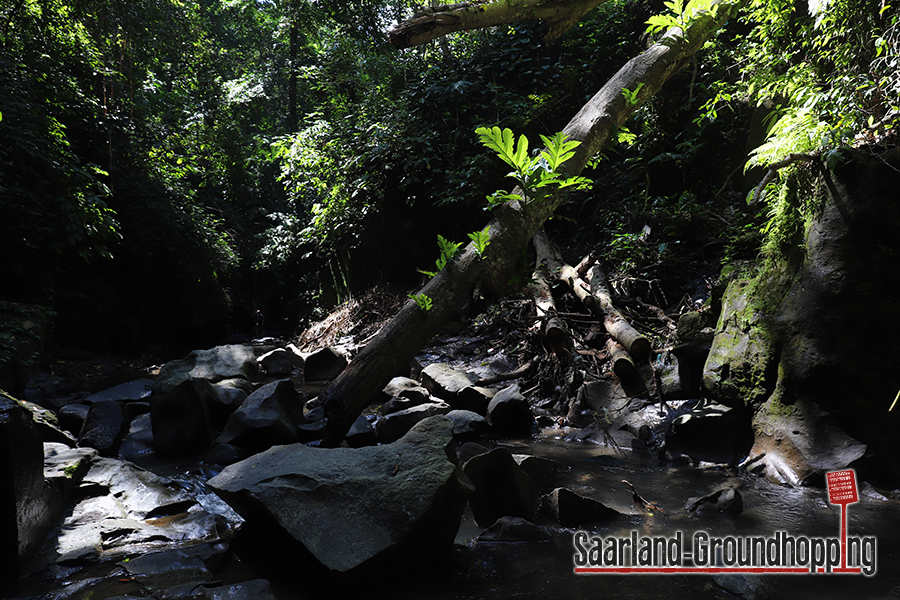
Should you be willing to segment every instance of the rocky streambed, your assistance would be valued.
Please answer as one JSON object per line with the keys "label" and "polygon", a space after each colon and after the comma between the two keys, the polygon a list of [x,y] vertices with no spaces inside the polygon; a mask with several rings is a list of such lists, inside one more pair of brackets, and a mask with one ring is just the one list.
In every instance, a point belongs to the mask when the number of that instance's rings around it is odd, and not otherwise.
{"label": "rocky streambed", "polygon": [[[339,346],[307,355],[293,347],[223,346],[165,364],[157,376],[124,384],[51,410],[3,397],[2,445],[6,509],[15,500],[15,537],[3,538],[7,571],[0,596],[7,598],[306,598],[367,596],[379,598],[584,597],[612,594],[623,598],[778,597],[896,597],[900,591],[895,565],[900,547],[900,504],[893,493],[860,482],[860,501],[850,507],[850,533],[877,537],[877,572],[875,576],[681,574],[677,575],[575,575],[577,530],[601,538],[693,536],[699,530],[714,536],[769,536],[780,530],[799,536],[837,536],[840,512],[823,488],[781,485],[752,472],[743,426],[714,404],[688,399],[659,404],[612,375],[582,384],[572,407],[536,392],[524,378],[487,386],[477,384],[516,365],[487,339],[451,335],[427,349],[409,376],[393,380],[379,400],[358,419],[343,448],[316,448],[325,420],[315,392],[347,364]],[[670,391],[683,384],[669,378]]]}

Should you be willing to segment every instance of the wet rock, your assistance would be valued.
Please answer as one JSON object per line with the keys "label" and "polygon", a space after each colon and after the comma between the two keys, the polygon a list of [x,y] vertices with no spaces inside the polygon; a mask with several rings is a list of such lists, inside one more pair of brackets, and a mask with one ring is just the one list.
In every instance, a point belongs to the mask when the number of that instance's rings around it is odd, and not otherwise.
{"label": "wet rock", "polygon": [[59,425],[61,429],[68,432],[77,438],[80,434],[85,421],[90,410],[90,405],[78,403],[72,403],[61,408],[57,416]]}
{"label": "wet rock", "polygon": [[455,409],[446,414],[454,422],[454,435],[458,437],[469,436],[476,436],[487,432],[491,428],[484,417],[472,411]]}
{"label": "wet rock", "polygon": [[753,437],[748,410],[732,408],[709,401],[705,401],[700,403],[688,413],[678,416],[673,420],[667,433],[664,450],[665,459],[673,460],[681,456],[687,456],[694,460],[737,465],[747,456],[753,444]]}
{"label": "wet rock", "polygon": [[544,498],[542,508],[551,514],[563,527],[586,526],[594,523],[607,522],[620,516],[619,512],[593,499],[581,495],[564,488],[556,488]]}
{"label": "wet rock", "polygon": [[55,517],[49,511],[43,472],[43,443],[29,412],[10,396],[0,391],[0,582],[14,581],[20,575],[20,568],[35,552]]}
{"label": "wet rock", "polygon": [[425,367],[421,373],[422,385],[433,395],[449,403],[455,400],[458,393],[465,388],[471,386],[474,381],[466,374],[458,371],[443,363],[434,363]]}
{"label": "wet rock", "polygon": [[258,363],[260,367],[268,376],[275,377],[287,377],[291,376],[294,370],[304,368],[304,359],[292,344],[286,348],[276,348],[262,355],[258,359]]}
{"label": "wet rock", "polygon": [[136,417],[131,421],[128,432],[125,436],[120,446],[119,451],[120,456],[130,460],[147,455],[152,454],[154,450],[154,441],[151,415],[148,413]]}
{"label": "wet rock", "polygon": [[452,410],[450,406],[443,402],[429,402],[387,415],[379,418],[374,427],[379,443],[390,443],[399,439],[403,436],[418,423],[426,418],[438,415],[445,415]]}
{"label": "wet rock", "polygon": [[304,379],[308,382],[321,382],[330,381],[336,378],[346,367],[348,363],[347,359],[339,352],[333,348],[329,347],[325,347],[313,353],[304,355],[305,362],[304,371]]}
{"label": "wet rock", "polygon": [[520,517],[529,520],[533,519],[536,506],[536,499],[531,479],[516,462],[507,448],[499,447],[485,453],[474,456],[464,463],[463,470],[475,486],[475,492],[470,500],[470,504],[476,523],[484,527],[490,526],[502,516]]}
{"label": "wet rock", "polygon": [[209,598],[208,592],[202,592],[204,585],[215,586],[213,573],[224,560],[228,545],[220,543],[208,543],[190,548],[179,548],[146,554],[118,564],[122,575],[134,578],[143,587],[158,597],[166,599],[197,598]]}
{"label": "wet rock", "polygon": [[515,383],[494,395],[488,407],[487,414],[487,420],[494,429],[505,432],[523,434],[530,432],[534,424],[534,418],[527,400],[520,392],[519,384]]}
{"label": "wet rock", "polygon": [[118,400],[101,400],[92,404],[78,441],[79,445],[95,448],[103,456],[111,457],[117,454],[121,440],[127,430],[129,423],[127,412],[123,405]]}
{"label": "wet rock", "polygon": [[351,426],[345,438],[346,441],[351,448],[356,448],[374,445],[377,443],[377,436],[374,428],[370,420],[364,415],[360,415]]}
{"label": "wet rock", "polygon": [[531,479],[533,484],[536,489],[551,488],[555,486],[557,466],[555,461],[545,458],[537,456],[521,454],[512,454],[513,457],[516,462]]}
{"label": "wet rock", "polygon": [[75,491],[90,468],[93,461],[99,456],[97,450],[90,448],[71,448],[65,444],[53,443],[45,443],[43,469],[46,486],[50,512],[55,515],[61,515],[64,509],[72,499]]}
{"label": "wet rock", "polygon": [[202,541],[217,540],[231,528],[226,518],[206,513],[192,496],[167,480],[125,461],[106,458],[91,459],[89,470],[80,483],[77,492],[81,499],[62,522],[52,529],[31,567],[34,573],[55,564],[94,562],[103,557],[146,552],[155,545],[197,544]]}
{"label": "wet rock", "polygon": [[[246,526],[275,527],[274,536],[287,534],[299,544],[298,555],[309,553],[330,570],[345,573],[368,568],[413,569],[433,562],[451,551],[465,502],[472,491],[448,456],[452,443],[452,422],[445,417],[435,417],[419,423],[403,438],[391,444],[356,449],[348,448],[322,449],[299,444],[275,447],[225,469],[207,484],[247,519]],[[336,544],[337,539],[353,542]]]}
{"label": "wet rock", "polygon": [[292,381],[287,378],[264,385],[249,396],[237,410],[229,418],[221,435],[216,439],[216,443],[227,443],[235,445],[251,453],[259,452],[274,445],[296,443],[296,428],[305,421],[303,410],[305,401],[296,390]]}
{"label": "wet rock", "polygon": [[202,379],[188,379],[164,394],[154,394],[151,399],[151,418],[155,448],[161,454],[188,454],[208,450],[212,437],[212,423],[210,406],[214,401],[212,388],[208,380]]}
{"label": "wet rock", "polygon": [[731,597],[735,597],[743,600],[766,600],[771,595],[764,581],[758,576],[751,574],[718,574],[713,576],[713,580],[717,586],[726,591]]}
{"label": "wet rock", "polygon": [[108,400],[113,400],[125,402],[139,401],[148,398],[151,394],[154,383],[153,379],[145,378],[141,378],[136,380],[125,383],[91,394],[85,399],[85,403],[90,404],[101,401]]}
{"label": "wet rock", "polygon": [[247,458],[247,452],[231,444],[223,443],[218,443],[211,448],[204,458],[204,463],[226,466]]}
{"label": "wet rock", "polygon": [[162,367],[153,387],[153,395],[166,393],[186,381],[193,379],[203,379],[213,382],[238,377],[250,380],[254,379],[258,372],[256,357],[251,347],[240,345],[225,345],[206,350],[194,350],[184,358],[168,362]]}
{"label": "wet rock", "polygon": [[689,512],[696,511],[700,512],[707,511],[711,511],[724,512],[732,514],[740,514],[743,509],[743,500],[739,491],[731,488],[717,490],[710,494],[700,497],[695,497],[689,498],[685,505],[685,510]]}
{"label": "wet rock", "polygon": [[270,584],[267,580],[257,579],[244,582],[218,586],[211,583],[190,583],[167,589],[162,593],[161,600],[276,600]]}
{"label": "wet rock", "polygon": [[525,519],[518,517],[502,516],[495,523],[480,534],[477,539],[478,542],[501,542],[505,543],[528,542],[544,542],[552,539],[545,529]]}

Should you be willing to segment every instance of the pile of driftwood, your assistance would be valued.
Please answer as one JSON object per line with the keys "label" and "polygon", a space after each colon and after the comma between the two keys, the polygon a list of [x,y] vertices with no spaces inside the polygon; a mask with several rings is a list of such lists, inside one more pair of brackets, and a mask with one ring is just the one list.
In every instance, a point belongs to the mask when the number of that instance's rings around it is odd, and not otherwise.
{"label": "pile of driftwood", "polygon": [[[614,296],[601,265],[588,255],[576,266],[569,265],[562,259],[558,250],[541,230],[535,237],[536,267],[532,276],[531,294],[536,310],[536,328],[547,347],[563,362],[575,354],[591,355],[595,361],[609,360],[612,371],[622,380],[637,378],[639,367],[648,366],[653,376],[656,401],[664,402],[658,375],[652,360],[655,355],[650,339],[635,328],[615,305],[625,303],[640,310],[658,323],[654,330],[656,340],[664,340],[675,330],[675,322],[659,307],[649,304],[638,298],[622,298]],[[575,348],[570,323],[574,317],[583,322],[582,316],[558,310],[552,289],[560,285],[564,286],[596,320],[593,339],[601,325],[608,335],[605,344],[605,353],[598,353],[595,348]],[[662,353],[666,348],[656,349]]]}

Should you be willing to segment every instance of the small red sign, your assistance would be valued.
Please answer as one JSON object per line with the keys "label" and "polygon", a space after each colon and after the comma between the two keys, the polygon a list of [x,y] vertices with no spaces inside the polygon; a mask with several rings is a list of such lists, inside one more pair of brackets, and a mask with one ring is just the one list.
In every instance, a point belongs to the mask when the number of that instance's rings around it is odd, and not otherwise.
{"label": "small red sign", "polygon": [[826,473],[826,478],[829,500],[830,504],[845,505],[858,502],[858,494],[854,470],[843,470]]}

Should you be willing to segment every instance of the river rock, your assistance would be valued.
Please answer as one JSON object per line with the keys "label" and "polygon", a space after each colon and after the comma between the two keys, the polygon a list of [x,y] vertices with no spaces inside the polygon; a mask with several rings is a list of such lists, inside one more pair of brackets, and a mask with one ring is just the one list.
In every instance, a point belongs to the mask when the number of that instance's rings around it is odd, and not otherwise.
{"label": "river rock", "polygon": [[297,441],[296,432],[297,426],[305,422],[303,411],[305,402],[290,379],[283,379],[264,385],[249,396],[229,418],[221,435],[216,439],[216,443],[227,443],[235,445],[251,453],[259,452],[277,444],[289,444]]}
{"label": "river rock", "polygon": [[214,394],[215,404],[214,412],[224,415],[223,424],[227,417],[240,407],[243,402],[254,390],[253,385],[245,379],[241,378],[230,378],[212,384]]}
{"label": "river rock", "polygon": [[299,352],[295,352],[296,347],[291,345],[286,348],[276,348],[262,355],[258,359],[258,363],[260,367],[268,376],[275,377],[290,377],[295,369],[303,369],[304,365],[304,360]]}
{"label": "river rock", "polygon": [[333,348],[329,347],[325,347],[310,354],[303,355],[305,363],[304,368],[304,379],[308,382],[321,382],[330,381],[336,378],[346,367],[348,362],[345,356]]}
{"label": "river rock", "polygon": [[493,389],[470,385],[460,390],[450,404],[455,408],[458,409],[471,411],[483,416],[487,415],[489,405],[497,390]]}
{"label": "river rock", "polygon": [[256,357],[251,347],[240,345],[225,345],[206,350],[194,350],[185,358],[167,362],[161,369],[153,387],[153,395],[162,394],[170,391],[185,381],[193,379],[205,379],[211,382],[237,377],[253,380],[258,373]]}
{"label": "river rock", "polygon": [[490,429],[490,426],[485,418],[480,414],[467,410],[463,410],[455,409],[446,414],[454,423],[454,435],[458,437],[475,436],[485,433]]}
{"label": "river rock", "polygon": [[487,411],[487,420],[494,429],[505,432],[522,434],[530,432],[534,424],[534,418],[527,400],[520,392],[519,384],[516,383],[496,393],[490,402]]}
{"label": "river rock", "polygon": [[86,404],[76,403],[72,403],[61,408],[57,415],[60,428],[76,437],[80,436],[84,423],[90,410],[90,406]]}
{"label": "river rock", "polygon": [[429,401],[431,398],[428,390],[417,381],[406,377],[399,376],[392,379],[385,387],[382,391],[383,397],[385,402],[389,401],[394,398],[404,398],[414,401],[410,406],[423,403]]}
{"label": "river rock", "polygon": [[347,444],[352,448],[356,448],[374,445],[378,442],[376,433],[371,421],[364,415],[360,415],[351,426],[345,437]]}
{"label": "river rock", "polygon": [[50,512],[55,515],[61,515],[72,499],[77,488],[93,462],[99,455],[96,449],[90,448],[71,448],[65,444],[55,443],[44,443],[44,457],[43,468],[47,491],[47,498],[49,502]]}
{"label": "river rock", "polygon": [[129,424],[128,414],[122,403],[116,400],[100,400],[92,404],[78,441],[79,445],[95,448],[103,456],[111,457],[117,454],[121,440],[128,428]]}
{"label": "river rock", "polygon": [[470,500],[470,504],[476,523],[483,527],[491,526],[502,516],[520,517],[529,520],[533,519],[536,506],[536,500],[532,483],[530,478],[515,461],[507,448],[499,447],[488,452],[474,456],[464,463],[463,470],[475,486],[475,492]]}
{"label": "river rock", "polygon": [[753,444],[753,437],[748,410],[733,408],[709,401],[703,401],[687,413],[679,416],[673,420],[667,433],[663,456],[672,461],[684,455],[694,460],[737,465],[748,455]]}
{"label": "river rock", "polygon": [[544,542],[552,539],[545,529],[525,519],[518,517],[502,516],[495,523],[481,533],[477,538],[478,542],[510,543],[527,542]]}
{"label": "river rock", "polygon": [[154,441],[151,415],[147,413],[136,417],[131,421],[128,432],[124,438],[119,448],[119,454],[126,459],[133,460],[140,457],[152,454],[154,450]]}
{"label": "river rock", "polygon": [[440,415],[445,415],[453,409],[445,402],[429,402],[387,415],[379,418],[374,427],[379,443],[391,443],[401,438],[417,423],[429,417]]}
{"label": "river rock", "polygon": [[49,510],[43,471],[43,443],[29,412],[11,397],[0,391],[0,582],[16,581],[20,573],[20,566],[33,556],[55,517]]}
{"label": "river rock", "polygon": [[617,510],[610,508],[603,503],[574,492],[565,488],[557,488],[544,497],[542,508],[553,516],[564,527],[582,527],[595,523],[606,522],[622,515]]}
{"label": "river rock", "polygon": [[700,497],[693,497],[688,499],[685,505],[685,510],[689,512],[697,511],[702,512],[707,510],[712,511],[724,512],[732,514],[740,514],[743,510],[743,500],[739,491],[731,488],[717,490],[710,494]]}
{"label": "river rock", "polygon": [[153,395],[151,399],[151,417],[155,447],[158,452],[165,454],[187,454],[208,450],[212,436],[211,405],[214,401],[214,395],[209,381],[204,379],[187,379],[167,393]]}
{"label": "river rock", "polygon": [[444,363],[434,363],[425,367],[420,374],[422,385],[433,395],[450,403],[455,400],[458,393],[465,388],[471,386],[474,381],[468,375],[456,370]]}
{"label": "river rock", "polygon": [[287,533],[300,547],[333,572],[344,573],[379,567],[395,572],[433,564],[451,551],[465,502],[473,490],[447,456],[453,441],[451,421],[445,417],[435,417],[421,422],[395,443],[357,449],[347,448],[323,449],[297,444],[275,447],[225,469],[207,483],[246,519],[248,526],[277,528],[276,537]]}
{"label": "river rock", "polygon": [[33,402],[17,400],[22,407],[30,412],[35,426],[43,441],[47,442],[62,443],[72,447],[76,446],[76,441],[74,437],[59,427],[57,415],[53,411]]}

